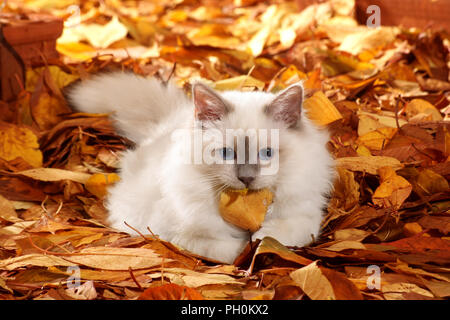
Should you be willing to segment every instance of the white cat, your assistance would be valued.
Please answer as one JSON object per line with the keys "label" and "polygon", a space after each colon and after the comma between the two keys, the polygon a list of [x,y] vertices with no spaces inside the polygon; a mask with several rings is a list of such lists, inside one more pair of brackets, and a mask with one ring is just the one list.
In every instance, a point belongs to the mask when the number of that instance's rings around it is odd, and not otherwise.
{"label": "white cat", "polygon": [[[272,236],[285,245],[296,246],[306,245],[318,236],[324,207],[334,178],[334,161],[326,149],[328,134],[323,130],[315,127],[306,117],[302,110],[303,88],[300,83],[294,84],[276,95],[264,92],[243,92],[235,91],[217,92],[199,82],[193,84],[192,100],[187,98],[183,91],[172,84],[165,85],[154,79],[146,79],[130,73],[112,73],[96,76],[75,86],[68,95],[73,106],[80,111],[94,113],[110,113],[119,132],[136,143],[136,147],[124,154],[121,164],[121,181],[111,188],[107,204],[110,225],[122,231],[133,232],[124,222],[144,233],[148,233],[147,226],[162,239],[176,244],[194,253],[231,264],[249,240],[248,232],[224,221],[218,210],[218,198],[220,191],[227,187],[237,189],[260,189],[267,188],[274,193],[274,201],[260,229],[252,235],[252,239]],[[233,161],[236,156],[236,139],[210,138],[208,148],[212,148],[213,157],[227,160],[225,164],[211,163],[188,163],[181,152],[186,146],[186,139],[174,139],[174,133],[182,129],[189,132],[224,132],[228,129],[234,129],[240,139],[253,129],[257,132],[268,130],[278,132],[278,141],[271,141],[270,134],[267,144],[258,140],[260,162],[256,163]],[[263,166],[275,159],[278,163],[276,171],[270,174],[262,174]],[[201,145],[203,152],[207,146]]]}

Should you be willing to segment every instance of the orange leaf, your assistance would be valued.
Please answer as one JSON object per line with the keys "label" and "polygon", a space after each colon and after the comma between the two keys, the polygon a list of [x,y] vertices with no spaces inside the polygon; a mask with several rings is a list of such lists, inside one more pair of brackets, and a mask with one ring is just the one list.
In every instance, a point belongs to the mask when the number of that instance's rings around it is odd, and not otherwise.
{"label": "orange leaf", "polygon": [[165,284],[160,286],[148,288],[139,296],[138,300],[204,300],[203,296],[195,289],[175,284]]}
{"label": "orange leaf", "polygon": [[380,185],[375,191],[372,197],[373,202],[378,205],[386,208],[391,206],[398,209],[409,196],[412,190],[412,186],[407,180],[400,176],[396,174],[393,168],[389,167],[383,167],[378,170],[380,175],[381,181]]}
{"label": "orange leaf", "polygon": [[107,187],[112,184],[113,184],[121,179],[120,178],[117,174],[113,173],[106,174],[100,173],[96,173],[98,174],[94,174],[86,181],[85,185],[87,190],[99,198],[102,198],[106,196],[107,192]]}
{"label": "orange leaf", "polygon": [[327,98],[323,92],[318,91],[311,97],[305,100],[304,107],[307,112],[308,116],[315,124],[320,125],[326,125],[331,123],[337,120],[342,119],[342,116],[331,101]]}
{"label": "orange leaf", "polygon": [[42,167],[43,156],[39,148],[38,140],[35,134],[29,129],[22,126],[18,126],[2,122],[0,122],[0,158],[10,161],[20,157],[33,167]]}
{"label": "orange leaf", "polygon": [[429,250],[436,250],[440,251],[446,255],[450,257],[450,241],[444,239],[433,237],[427,237],[420,234],[411,237],[398,240],[393,242],[385,243],[385,245],[396,247],[396,248],[413,252],[425,252]]}

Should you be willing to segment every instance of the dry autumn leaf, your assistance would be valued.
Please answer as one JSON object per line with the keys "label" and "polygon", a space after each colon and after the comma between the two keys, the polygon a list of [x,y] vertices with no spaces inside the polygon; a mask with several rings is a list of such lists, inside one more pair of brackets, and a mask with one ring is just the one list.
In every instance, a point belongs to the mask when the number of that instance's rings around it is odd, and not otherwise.
{"label": "dry autumn leaf", "polygon": [[274,254],[284,260],[293,262],[302,265],[309,265],[312,261],[293,252],[287,248],[275,239],[271,237],[264,237],[258,246],[253,256],[251,264],[249,270],[253,270],[253,269],[257,256],[267,254]]}
{"label": "dry autumn leaf", "polygon": [[60,43],[76,43],[82,40],[86,40],[93,46],[97,48],[106,48],[113,43],[125,37],[128,32],[127,28],[122,24],[115,15],[109,22],[103,25],[92,23],[94,24],[83,24],[70,28],[66,28],[64,33],[58,41]]}
{"label": "dry autumn leaf", "polygon": [[327,278],[322,272],[316,261],[302,268],[292,272],[290,276],[299,287],[307,294],[310,299],[315,300],[335,300],[336,298],[333,288],[331,284]]}
{"label": "dry autumn leaf", "polygon": [[87,173],[70,171],[68,170],[53,168],[36,168],[38,169],[33,169],[17,172],[16,174],[28,177],[36,180],[45,181],[54,181],[69,180],[81,183],[86,183],[90,179],[91,175]]}
{"label": "dry autumn leaf", "polygon": [[87,190],[99,198],[104,198],[107,193],[107,187],[115,183],[121,179],[117,174],[113,173],[105,174],[100,173],[96,173],[91,176],[84,182]]}
{"label": "dry autumn leaf", "polygon": [[343,157],[335,160],[338,167],[352,171],[356,171],[365,172],[373,175],[377,174],[379,169],[383,167],[389,167],[396,171],[402,168],[403,166],[400,161],[392,157],[380,156],[365,156],[361,157]]}
{"label": "dry autumn leaf", "polygon": [[252,232],[256,232],[264,221],[265,216],[269,207],[272,203],[273,193],[267,189],[263,189],[256,192],[246,189],[242,190],[225,190],[220,194],[219,205],[219,211],[224,220],[245,230],[249,230]]}
{"label": "dry autumn leaf", "polygon": [[174,284],[166,284],[156,287],[148,288],[139,296],[138,300],[204,300],[203,296],[196,290],[185,286],[181,286]]}
{"label": "dry autumn leaf", "polygon": [[406,179],[402,177],[397,175],[394,170],[390,167],[383,167],[378,170],[380,176],[381,182],[380,186],[376,189],[372,197],[373,202],[381,207],[399,209],[403,203],[408,197],[412,190],[412,186]]}
{"label": "dry autumn leaf", "polygon": [[33,167],[37,168],[42,166],[43,157],[40,149],[39,151],[39,144],[36,135],[29,129],[22,126],[18,126],[2,122],[0,122],[0,158],[9,161],[13,160],[19,157],[21,158]]}
{"label": "dry autumn leaf", "polygon": [[0,195],[0,219],[2,219],[11,222],[17,222],[22,220],[18,218],[18,217],[13,205],[9,200]]}
{"label": "dry autumn leaf", "polygon": [[337,207],[341,207],[345,210],[348,210],[354,207],[358,204],[360,195],[359,184],[355,181],[354,177],[354,173],[341,167],[337,167],[338,176],[339,176],[335,183],[334,188],[334,196],[331,203]]}
{"label": "dry autumn leaf", "polygon": [[443,118],[439,111],[430,103],[428,101],[421,99],[414,99],[408,103],[405,108],[406,115],[407,115],[409,119],[420,114],[431,115],[431,121],[438,121],[443,120]]}
{"label": "dry autumn leaf", "polygon": [[330,100],[320,91],[317,91],[313,96],[309,98],[304,101],[304,107],[307,113],[309,118],[315,123],[319,125],[326,125],[331,123],[342,118],[342,116]]}
{"label": "dry autumn leaf", "polygon": [[[2,68],[0,118],[0,299],[118,299],[331,299],[449,299],[448,262],[450,258],[449,178],[448,162],[450,154],[448,36],[444,31],[382,26],[368,29],[354,12],[360,11],[353,1],[330,0],[312,4],[300,12],[298,6],[306,1],[205,0],[193,1],[108,1],[99,5],[89,0],[73,5],[73,1],[10,1],[2,5],[1,21],[5,31],[12,16],[18,17],[22,22],[33,21],[25,51],[12,44],[22,58],[25,69],[11,77],[5,74],[15,63]],[[232,266],[197,256],[161,239],[149,229],[150,234],[132,235],[107,228],[107,211],[103,204],[109,186],[118,181],[120,154],[133,144],[117,134],[106,115],[75,113],[68,106],[65,95],[75,81],[113,70],[120,70],[175,83],[184,89],[189,97],[192,80],[200,78],[218,90],[264,91],[275,93],[301,80],[305,88],[304,109],[312,120],[330,132],[329,150],[336,160],[338,175],[319,237],[306,247],[287,247],[274,238],[269,237],[249,243]],[[63,36],[45,42],[38,26],[43,12],[65,19]],[[369,289],[370,267],[380,267],[379,287]],[[382,24],[390,16],[390,1],[383,1]],[[19,87],[6,99],[9,83],[17,83]],[[71,287],[75,275],[80,281],[79,286]]]}
{"label": "dry autumn leaf", "polygon": [[373,131],[371,131],[359,137],[357,141],[360,144],[365,146],[369,149],[378,151],[383,150],[388,143],[394,136],[397,132],[397,128],[382,127]]}

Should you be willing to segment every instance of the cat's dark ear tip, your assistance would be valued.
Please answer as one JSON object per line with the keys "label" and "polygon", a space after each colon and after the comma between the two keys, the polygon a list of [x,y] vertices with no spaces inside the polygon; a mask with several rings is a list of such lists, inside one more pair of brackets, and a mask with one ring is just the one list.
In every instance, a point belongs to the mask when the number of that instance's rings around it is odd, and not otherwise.
{"label": "cat's dark ear tip", "polygon": [[193,92],[201,90],[212,90],[212,88],[207,84],[203,81],[199,79],[195,79],[195,80],[190,81],[190,84]]}
{"label": "cat's dark ear tip", "polygon": [[303,96],[304,92],[304,82],[305,81],[301,80],[295,83],[294,83],[285,89],[285,91],[290,90],[297,90],[301,92]]}

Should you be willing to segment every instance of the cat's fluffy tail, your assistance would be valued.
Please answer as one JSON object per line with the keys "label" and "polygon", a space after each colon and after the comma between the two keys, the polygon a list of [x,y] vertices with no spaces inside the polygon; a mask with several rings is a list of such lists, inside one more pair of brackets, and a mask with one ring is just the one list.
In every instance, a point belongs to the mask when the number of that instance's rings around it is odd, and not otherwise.
{"label": "cat's fluffy tail", "polygon": [[136,142],[142,141],[147,135],[149,130],[163,118],[169,115],[173,108],[188,101],[183,91],[170,82],[166,85],[155,79],[147,79],[136,75],[132,73],[115,72],[98,75],[75,85],[68,90],[67,95],[69,102],[75,110],[82,112],[93,113],[108,113],[114,121],[115,125],[120,133],[132,140]]}

